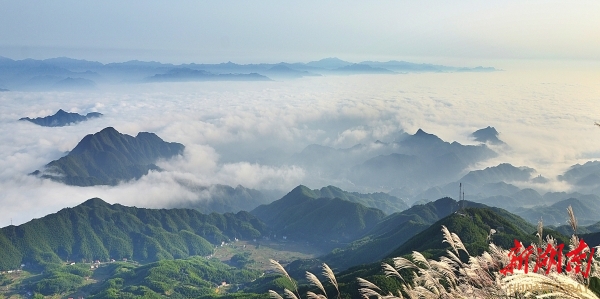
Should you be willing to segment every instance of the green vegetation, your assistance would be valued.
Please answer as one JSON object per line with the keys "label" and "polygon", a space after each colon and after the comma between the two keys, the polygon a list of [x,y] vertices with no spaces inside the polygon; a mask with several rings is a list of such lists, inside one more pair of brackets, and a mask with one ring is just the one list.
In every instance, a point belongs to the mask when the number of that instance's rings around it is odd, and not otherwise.
{"label": "green vegetation", "polygon": [[251,212],[273,229],[275,234],[295,240],[304,240],[312,242],[317,246],[331,249],[352,241],[364,234],[377,224],[385,216],[382,211],[372,208],[368,208],[360,204],[343,200],[338,198],[331,199],[327,198],[317,198],[313,191],[304,186],[298,186],[282,198],[268,205],[259,206]]}
{"label": "green vegetation", "polygon": [[16,269],[22,263],[44,264],[51,263],[60,263],[64,261],[89,262],[97,260],[106,261],[113,259],[119,260],[125,258],[143,262],[150,262],[165,259],[183,258],[195,255],[207,256],[213,252],[214,245],[235,239],[252,239],[261,237],[266,231],[266,226],[253,216],[246,212],[219,214],[214,213],[207,215],[194,210],[181,209],[163,210],[155,210],[108,204],[100,199],[91,199],[76,207],[64,209],[56,213],[29,222],[19,226],[8,226],[0,230],[0,243],[3,249],[0,253],[0,270]]}
{"label": "green vegetation", "polygon": [[[420,233],[416,235],[392,252],[388,257],[395,257],[409,254],[414,251],[418,251],[425,255],[437,258],[445,254],[448,245],[442,242],[444,236],[439,229],[442,226],[446,226],[450,230],[454,232],[460,237],[469,253],[473,255],[479,255],[486,249],[490,240],[495,244],[504,248],[511,248],[514,244],[515,239],[520,241],[524,244],[529,244],[538,242],[538,237],[534,234],[535,230],[527,231],[520,227],[516,221],[507,219],[491,209],[487,208],[465,208],[438,221]],[[568,238],[559,233],[554,231],[544,230],[544,236],[548,234],[552,235],[559,243],[568,243]],[[493,229],[497,232],[490,236],[491,229]],[[518,218],[518,216],[513,216],[513,218]]]}
{"label": "green vegetation", "polygon": [[387,213],[391,213],[403,211],[409,208],[407,204],[402,200],[394,196],[381,192],[365,194],[354,192],[348,192],[334,186],[329,186],[319,189],[312,190],[315,197],[313,198],[337,198],[361,204],[366,207],[375,208]]}
{"label": "green vegetation", "polygon": [[261,275],[258,271],[238,269],[226,265],[214,259],[210,260],[200,257],[193,257],[182,260],[165,260],[134,268],[124,265],[117,265],[112,269],[113,274],[91,298],[162,298],[166,296],[170,298],[204,298],[226,293],[235,285],[246,283],[256,279]]}
{"label": "green vegetation", "polygon": [[[115,185],[122,181],[137,179],[146,174],[151,170],[160,170],[154,163],[160,158],[169,158],[183,153],[184,148],[183,144],[165,142],[154,133],[141,132],[135,137],[119,133],[113,127],[108,127],[95,134],[86,135],[73,150],[66,156],[47,164],[42,176],[73,185],[81,186],[104,185]],[[34,174],[41,174],[37,170]]]}

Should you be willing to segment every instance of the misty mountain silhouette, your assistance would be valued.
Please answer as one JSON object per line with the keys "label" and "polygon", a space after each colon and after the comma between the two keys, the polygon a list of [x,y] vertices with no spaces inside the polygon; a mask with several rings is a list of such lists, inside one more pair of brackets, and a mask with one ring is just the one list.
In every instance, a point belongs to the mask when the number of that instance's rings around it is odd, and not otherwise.
{"label": "misty mountain silhouette", "polygon": [[36,124],[41,126],[52,127],[66,126],[67,125],[85,121],[92,118],[96,118],[102,116],[102,114],[97,112],[91,112],[86,115],[81,115],[77,113],[70,113],[60,109],[53,115],[44,117],[40,117],[32,119],[28,117],[21,118],[20,120],[29,121]]}
{"label": "misty mountain silhouette", "polygon": [[488,142],[491,144],[503,144],[505,143],[498,138],[499,133],[497,131],[494,127],[488,126],[488,127],[481,129],[478,130],[472,133],[471,135],[476,141],[484,143]]}
{"label": "misty mountain silhouette", "polygon": [[37,171],[32,174],[59,181],[67,184],[81,186],[104,185],[116,185],[120,181],[137,179],[146,174],[151,170],[160,170],[154,163],[160,158],[169,158],[183,153],[184,147],[181,143],[165,142],[154,133],[142,132],[138,133],[136,137],[120,133],[112,127],[108,127],[97,133],[85,136],[71,152],[66,156],[46,164],[44,171]]}
{"label": "misty mountain silhouette", "polygon": [[364,64],[350,64],[352,65],[348,65],[334,69],[334,71],[342,73],[346,73],[369,74],[391,74],[396,73],[387,69],[378,67],[374,67]]}
{"label": "misty mountain silhouette", "polygon": [[479,145],[463,145],[457,142],[447,143],[435,135],[427,133],[419,128],[414,135],[410,135],[395,144],[394,153],[371,158],[352,168],[349,174],[350,179],[357,184],[395,188],[408,186],[426,188],[448,183],[459,178],[469,165],[497,156],[495,152],[483,144]]}
{"label": "misty mountain silhouette", "polygon": [[169,63],[133,60],[124,62],[104,64],[96,61],[79,60],[65,57],[61,57],[42,60],[29,59],[17,60],[1,57],[0,62],[0,82],[3,88],[14,90],[36,90],[77,89],[88,88],[92,85],[108,83],[113,84],[151,82],[204,81],[256,81],[269,80],[264,76],[272,76],[286,78],[298,78],[306,76],[317,76],[325,74],[368,74],[402,72],[412,72],[495,71],[495,69],[479,67],[475,68],[456,67],[395,61],[382,62],[366,61],[357,64],[336,58],[327,58],[306,63],[277,63],[239,64],[231,62],[214,64],[203,64],[193,63],[176,65]]}
{"label": "misty mountain silhouette", "polygon": [[195,70],[187,68],[175,68],[163,74],[158,74],[145,78],[145,82],[168,82],[191,81],[267,81],[272,80],[267,77],[256,73],[244,74],[215,74],[202,70]]}

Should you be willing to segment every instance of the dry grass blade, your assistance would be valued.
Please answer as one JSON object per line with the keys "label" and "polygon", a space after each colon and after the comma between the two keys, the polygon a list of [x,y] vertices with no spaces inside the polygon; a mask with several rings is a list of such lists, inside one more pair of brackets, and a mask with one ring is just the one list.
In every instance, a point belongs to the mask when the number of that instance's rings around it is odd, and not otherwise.
{"label": "dry grass blade", "polygon": [[360,288],[359,291],[360,295],[364,298],[367,299],[375,297],[376,298],[382,298],[382,296],[380,294],[373,290],[368,288]]}
{"label": "dry grass blade", "polygon": [[386,263],[382,263],[382,267],[386,276],[390,277],[393,276],[400,278],[403,282],[404,280],[400,273],[395,268],[390,265]]}
{"label": "dry grass blade", "polygon": [[361,288],[367,288],[375,290],[381,290],[378,286],[365,279],[358,277],[357,280],[358,283]]}
{"label": "dry grass blade", "polygon": [[542,246],[543,236],[543,221],[541,218],[538,222],[537,229],[537,235],[539,239],[539,246]]}
{"label": "dry grass blade", "polygon": [[451,246],[456,254],[458,254],[458,249],[457,249],[451,233],[450,232],[447,228],[446,226],[442,225],[443,239],[442,243],[446,242],[447,243]]}
{"label": "dry grass blade", "polygon": [[430,267],[428,260],[419,252],[415,251],[412,252],[412,257],[415,262],[415,266],[418,263],[420,263],[424,265],[428,270]]}
{"label": "dry grass blade", "polygon": [[340,294],[338,285],[337,280],[331,268],[325,263],[323,263],[322,267],[323,271],[323,275],[328,278],[331,284],[335,287],[339,298]]}
{"label": "dry grass blade", "polygon": [[503,282],[505,282],[504,289],[510,294],[521,292],[549,293],[550,294],[539,295],[538,298],[549,297],[557,298],[598,299],[596,295],[584,285],[573,279],[567,275],[562,275],[554,273],[548,276],[535,273],[529,273],[527,274],[521,273],[515,275],[509,276],[503,279]]}
{"label": "dry grass blade", "polygon": [[272,290],[269,290],[268,292],[270,296],[270,298],[275,299],[283,299],[283,297],[282,297],[276,292]]}
{"label": "dry grass blade", "polygon": [[298,297],[291,291],[287,289],[284,289],[284,292],[287,298],[290,299],[298,299]]}
{"label": "dry grass blade", "polygon": [[457,234],[453,233],[451,233],[452,238],[454,242],[456,248],[461,249],[467,253],[468,254],[469,254],[462,241]]}
{"label": "dry grass blade", "polygon": [[[289,275],[282,265],[278,262],[270,258],[270,262],[275,271],[276,271],[285,276],[290,282],[298,296],[299,297],[297,286],[295,282]],[[285,289],[285,293],[289,298],[288,292],[289,292],[293,295],[289,290]],[[294,299],[298,297],[294,295]]]}
{"label": "dry grass blade", "polygon": [[414,263],[407,259],[399,257],[393,259],[395,268],[398,270],[407,269],[418,269],[418,268]]}
{"label": "dry grass blade", "polygon": [[324,287],[320,281],[315,275],[310,272],[307,271],[306,274],[306,279],[312,284],[317,287],[322,291],[325,296],[327,296],[326,292],[324,288]]}
{"label": "dry grass blade", "polygon": [[308,299],[327,299],[327,297],[321,294],[317,294],[313,292],[307,291],[307,293],[306,294]]}
{"label": "dry grass blade", "polygon": [[576,217],[575,216],[571,204],[567,209],[567,210],[569,217],[568,222],[572,228],[574,232],[574,234],[577,234],[577,226],[578,226]]}
{"label": "dry grass blade", "polygon": [[289,279],[291,280],[291,278],[287,272],[282,265],[278,262],[272,259],[269,260],[271,265],[274,269],[276,271],[285,276]]}

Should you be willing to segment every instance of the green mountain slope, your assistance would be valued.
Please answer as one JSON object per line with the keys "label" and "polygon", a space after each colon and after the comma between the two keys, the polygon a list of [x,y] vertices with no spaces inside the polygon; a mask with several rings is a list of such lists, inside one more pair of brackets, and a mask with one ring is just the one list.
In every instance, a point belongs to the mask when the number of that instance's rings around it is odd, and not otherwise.
{"label": "green mountain slope", "polygon": [[[111,278],[104,283],[99,291],[89,298],[161,298],[165,296],[169,298],[199,298],[205,296],[216,295],[215,291],[224,282],[228,284],[242,284],[257,279],[261,274],[257,271],[238,269],[226,265],[215,259],[210,261],[200,256],[181,260],[165,260],[134,268],[128,265],[122,264],[111,265]],[[247,298],[255,297],[255,294],[245,294]]]}
{"label": "green mountain slope", "polygon": [[363,194],[356,192],[348,192],[334,186],[329,186],[319,189],[312,190],[315,196],[325,198],[337,198],[361,204],[367,207],[376,208],[387,214],[403,211],[409,208],[405,202],[398,198],[382,192]]}
{"label": "green mountain slope", "polygon": [[[335,250],[322,258],[327,263],[339,268],[344,269],[356,265],[375,262],[384,258],[397,248],[414,236],[430,227],[435,222],[461,209],[468,207],[487,208],[485,205],[467,201],[462,201],[458,202],[450,198],[441,198],[436,201],[421,205],[416,205],[405,211],[392,214],[381,221],[362,238],[353,242],[347,247]],[[535,227],[519,217],[504,210],[496,208],[489,208],[494,212],[510,221],[516,226],[525,231],[534,231]]]}
{"label": "green mountain slope", "polygon": [[[512,248],[515,239],[520,241],[527,245],[538,240],[534,233],[535,229],[531,226],[531,230],[525,230],[515,222],[519,217],[514,215],[509,218],[509,213],[500,213],[490,208],[467,208],[450,215],[438,221],[425,230],[414,236],[402,245],[391,252],[387,257],[392,257],[401,256],[416,251],[435,257],[438,257],[445,254],[448,244],[443,242],[443,235],[441,231],[442,225],[446,226],[450,231],[456,233],[461,239],[471,255],[479,255],[487,248],[488,244],[487,238],[492,228],[497,231],[491,238],[493,243],[504,248]],[[558,240],[559,243],[564,243],[568,244],[568,238],[555,231],[544,229],[544,238],[548,233]]]}
{"label": "green mountain slope", "polygon": [[298,186],[282,198],[268,205],[262,205],[250,212],[271,227],[276,234],[285,235],[287,238],[305,240],[313,242],[318,246],[325,248],[339,247],[339,243],[351,242],[372,228],[385,216],[383,212],[377,209],[366,207],[360,204],[336,198],[318,198],[317,194],[305,186]]}
{"label": "green mountain slope", "polygon": [[135,137],[120,133],[112,127],[108,127],[95,134],[90,134],[84,137],[74,149],[66,156],[47,164],[43,172],[37,171],[33,174],[40,174],[44,177],[50,178],[71,185],[83,186],[100,185],[116,185],[119,181],[137,179],[151,171],[160,169],[154,163],[160,158],[169,158],[183,153],[184,146],[182,144],[165,142],[154,133],[141,132]]}
{"label": "green mountain slope", "polygon": [[236,238],[243,239],[253,239],[262,235],[266,230],[266,226],[253,216],[246,212],[219,214],[214,213],[206,215],[194,210],[187,209],[157,210],[111,205],[95,197],[76,207],[64,209],[60,211],[18,226],[10,226],[0,229],[0,243],[2,247],[0,254],[0,269],[14,269],[22,263],[32,263],[36,264],[49,262],[106,260],[126,258],[147,262],[165,259],[182,258],[194,255],[211,255],[214,245]]}

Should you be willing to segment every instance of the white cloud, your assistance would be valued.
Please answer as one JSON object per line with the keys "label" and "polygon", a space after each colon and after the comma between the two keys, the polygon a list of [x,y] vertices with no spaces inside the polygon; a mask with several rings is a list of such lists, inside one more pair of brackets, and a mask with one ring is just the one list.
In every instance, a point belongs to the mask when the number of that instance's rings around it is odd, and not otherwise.
{"label": "white cloud", "polygon": [[[500,157],[478,166],[489,166],[504,162],[536,168],[540,174],[551,179],[574,164],[600,158],[600,130],[592,124],[600,119],[598,73],[508,71],[491,73],[421,74],[305,78],[284,82],[238,82],[176,83],[111,86],[111,90],[91,93],[42,92],[32,93],[0,92],[0,198],[2,226],[12,217],[22,222],[96,196],[111,202],[157,207],[166,201],[199,199],[207,196],[189,190],[180,183],[186,180],[198,185],[225,184],[257,188],[288,190],[301,183],[317,188],[321,184],[340,184],[352,187],[343,177],[328,177],[287,162],[287,158],[312,143],[341,147],[378,140],[390,143],[403,130],[411,134],[421,128],[446,140],[472,144],[469,134],[477,129],[492,125],[500,132],[500,138],[509,144],[510,149],[502,150]],[[166,171],[159,173],[153,172],[138,181],[125,183],[115,187],[72,187],[25,175],[70,151],[85,135],[97,132],[110,125],[123,133],[134,135],[141,131],[154,132],[166,141],[179,142],[187,146],[183,156],[158,163]],[[104,117],[68,127],[46,128],[16,120],[25,116],[34,117],[54,114],[59,108],[82,113],[97,111],[103,113]],[[549,188],[563,189],[569,187],[553,181]],[[376,154],[378,148],[366,149]]]}

